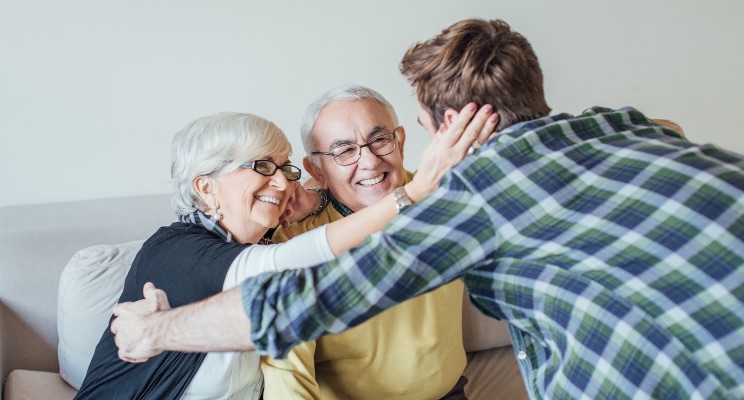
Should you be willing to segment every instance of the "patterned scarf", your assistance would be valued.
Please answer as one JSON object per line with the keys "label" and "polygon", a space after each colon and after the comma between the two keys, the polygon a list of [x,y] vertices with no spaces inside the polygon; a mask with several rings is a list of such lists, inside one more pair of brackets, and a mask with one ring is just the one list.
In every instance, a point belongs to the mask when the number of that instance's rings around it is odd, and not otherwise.
{"label": "patterned scarf", "polygon": [[[182,223],[189,223],[199,225],[227,242],[233,242],[232,234],[223,227],[214,217],[205,214],[198,210],[196,210],[190,214],[180,215],[178,217],[178,221]],[[270,236],[273,232],[273,229],[261,238],[257,244],[271,244]]]}

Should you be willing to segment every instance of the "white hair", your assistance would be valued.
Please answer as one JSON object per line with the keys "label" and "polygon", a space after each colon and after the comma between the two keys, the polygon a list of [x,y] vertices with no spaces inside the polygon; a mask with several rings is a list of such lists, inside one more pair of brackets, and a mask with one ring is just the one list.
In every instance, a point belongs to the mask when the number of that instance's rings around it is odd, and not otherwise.
{"label": "white hair", "polygon": [[206,205],[196,193],[193,182],[199,176],[216,175],[236,170],[242,163],[270,156],[290,156],[292,149],[290,143],[282,131],[273,123],[260,117],[250,114],[230,112],[225,112],[197,119],[186,126],[173,138],[171,161],[171,180],[174,190],[172,204],[177,214],[182,215],[198,210],[204,211]]}
{"label": "white hair", "polygon": [[[307,156],[311,156],[314,145],[313,131],[318,118],[323,108],[330,104],[342,101],[351,101],[368,99],[376,102],[385,107],[393,121],[394,125],[397,126],[398,122],[397,114],[391,104],[379,93],[373,90],[363,86],[352,84],[348,84],[327,91],[307,107],[302,120],[300,128],[301,140]],[[316,157],[310,157],[312,162],[317,165]]]}

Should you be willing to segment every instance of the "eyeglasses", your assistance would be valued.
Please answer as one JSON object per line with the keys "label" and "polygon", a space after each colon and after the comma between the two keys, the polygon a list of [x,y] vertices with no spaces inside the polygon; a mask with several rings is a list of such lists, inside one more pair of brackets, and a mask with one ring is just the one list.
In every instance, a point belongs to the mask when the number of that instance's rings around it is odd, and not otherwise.
{"label": "eyeglasses", "polygon": [[373,154],[377,156],[383,156],[392,153],[396,147],[396,129],[391,133],[387,133],[376,136],[369,140],[366,144],[360,145],[355,143],[345,144],[332,148],[330,152],[312,152],[311,155],[325,155],[332,156],[336,163],[343,166],[349,165],[358,161],[361,157],[361,149],[367,146]]}
{"label": "eyeglasses", "polygon": [[280,169],[288,181],[296,181],[300,179],[301,175],[301,170],[296,166],[289,164],[279,166],[269,160],[257,160],[243,163],[240,167],[252,170],[264,176],[272,176]]}

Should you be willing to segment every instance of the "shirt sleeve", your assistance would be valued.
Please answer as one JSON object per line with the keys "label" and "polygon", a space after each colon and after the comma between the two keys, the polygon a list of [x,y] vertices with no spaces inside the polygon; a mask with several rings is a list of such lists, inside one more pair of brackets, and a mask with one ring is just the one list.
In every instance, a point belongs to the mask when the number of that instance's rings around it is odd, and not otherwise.
{"label": "shirt sleeve", "polygon": [[465,186],[460,179],[450,174],[446,184],[422,201],[408,208],[381,232],[369,236],[361,246],[341,255],[338,259],[317,267],[283,272],[279,274],[264,274],[245,281],[243,285],[243,303],[251,322],[252,340],[261,354],[269,354],[281,359],[296,344],[330,333],[336,333],[357,325],[382,312],[408,299],[427,292],[458,278],[466,271],[492,255],[495,234],[494,221],[490,220],[483,207],[484,201]]}
{"label": "shirt sleeve", "polygon": [[264,272],[276,272],[291,269],[307,267],[331,260],[335,257],[326,238],[326,226],[321,226],[296,237],[284,243],[267,245],[253,245],[246,248],[236,257],[228,270],[223,286],[223,291],[231,289],[248,277],[257,275]]}

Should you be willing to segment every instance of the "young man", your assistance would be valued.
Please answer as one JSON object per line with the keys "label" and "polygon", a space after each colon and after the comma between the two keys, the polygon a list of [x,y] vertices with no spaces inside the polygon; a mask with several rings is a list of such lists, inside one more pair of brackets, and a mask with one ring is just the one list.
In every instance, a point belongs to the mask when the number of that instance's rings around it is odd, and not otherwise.
{"label": "young man", "polygon": [[[166,348],[182,350],[214,346],[218,339],[200,336],[199,324],[206,318],[233,322],[221,334],[235,345],[281,356],[299,342],[347,329],[394,305],[460,277],[475,304],[486,314],[508,321],[528,391],[532,398],[744,398],[744,156],[711,146],[690,144],[675,131],[659,126],[634,109],[591,108],[579,116],[560,114],[548,117],[539,65],[528,41],[502,21],[463,20],[432,39],[412,47],[404,57],[400,69],[416,89],[422,124],[431,131],[456,116],[455,108],[467,101],[492,104],[501,119],[498,135],[446,174],[438,191],[410,207],[382,231],[328,265],[247,280],[242,287],[242,300],[247,319],[240,312],[240,292],[229,292],[187,309],[147,314],[141,308],[156,308],[162,294],[148,287],[149,302],[121,307],[123,335],[119,340],[121,357],[144,357]],[[203,311],[222,306],[231,315],[209,315]],[[169,323],[179,327],[178,335],[163,335]]]}

